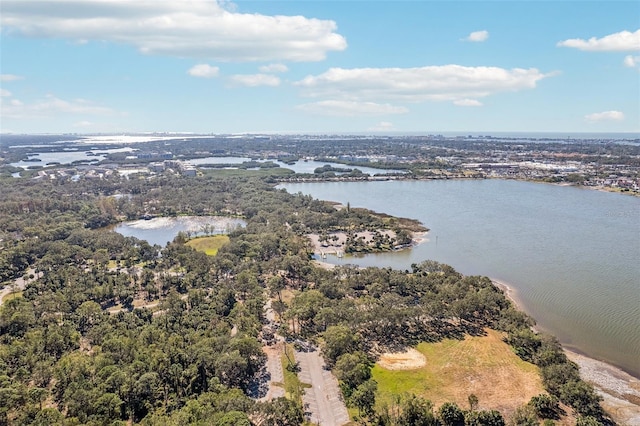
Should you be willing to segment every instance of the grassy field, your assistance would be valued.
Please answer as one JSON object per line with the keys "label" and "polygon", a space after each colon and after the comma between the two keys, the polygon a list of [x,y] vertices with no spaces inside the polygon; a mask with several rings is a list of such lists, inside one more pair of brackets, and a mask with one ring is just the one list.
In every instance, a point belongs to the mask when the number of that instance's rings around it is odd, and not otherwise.
{"label": "grassy field", "polygon": [[225,235],[213,235],[215,236],[202,237],[196,238],[191,240],[186,243],[188,246],[192,247],[197,251],[203,252],[208,255],[215,256],[220,248],[221,247],[229,242],[229,237]]}
{"label": "grassy field", "polygon": [[21,291],[16,291],[5,295],[2,299],[2,303],[8,302],[10,300],[22,297],[23,292]]}
{"label": "grassy field", "polygon": [[444,402],[454,402],[464,409],[469,409],[468,396],[474,393],[479,399],[478,409],[499,409],[506,417],[519,406],[527,403],[532,396],[544,393],[537,367],[523,361],[515,355],[509,346],[502,341],[500,333],[488,329],[488,335],[481,337],[467,337],[464,341],[447,339],[437,343],[421,343],[415,348],[426,357],[426,365],[412,370],[394,370],[383,368],[378,364],[373,367],[372,376],[378,383],[378,403],[385,402],[391,406],[394,394],[412,393],[431,400],[437,408]]}

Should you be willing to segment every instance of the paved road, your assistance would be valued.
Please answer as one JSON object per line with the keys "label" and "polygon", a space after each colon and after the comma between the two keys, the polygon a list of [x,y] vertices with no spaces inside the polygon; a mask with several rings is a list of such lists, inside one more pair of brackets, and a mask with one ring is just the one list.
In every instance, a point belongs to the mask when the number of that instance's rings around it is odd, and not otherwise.
{"label": "paved road", "polygon": [[284,378],[281,359],[281,355],[283,350],[281,343],[271,346],[263,347],[263,351],[266,353],[267,357],[266,367],[268,375],[268,388],[265,395],[257,400],[259,401],[268,401],[276,398],[285,396],[284,382]]}
{"label": "paved road", "polygon": [[345,405],[341,398],[341,393],[338,386],[338,382],[331,372],[323,368],[324,362],[318,350],[314,350],[307,352],[295,351],[295,358],[299,362],[300,370],[298,375],[301,382],[313,385],[309,388],[305,388],[305,393],[303,396],[303,403],[307,413],[307,418],[311,423],[326,426],[341,426],[349,422],[349,416]]}

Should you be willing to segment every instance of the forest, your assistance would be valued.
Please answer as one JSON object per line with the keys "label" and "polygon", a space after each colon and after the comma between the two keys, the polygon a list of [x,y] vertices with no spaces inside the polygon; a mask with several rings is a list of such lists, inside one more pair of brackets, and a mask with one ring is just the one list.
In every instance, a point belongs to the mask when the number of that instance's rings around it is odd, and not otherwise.
{"label": "forest", "polygon": [[[532,331],[533,320],[518,310],[487,277],[464,276],[449,266],[427,260],[405,271],[347,266],[331,269],[319,268],[313,261],[308,233],[323,234],[338,229],[353,231],[387,229],[408,233],[407,222],[361,209],[336,209],[332,204],[275,188],[268,174],[248,173],[233,176],[210,174],[189,178],[164,174],[147,179],[128,179],[116,175],[98,180],[47,180],[0,178],[0,283],[10,290],[0,305],[0,425],[296,425],[305,423],[303,404],[295,395],[257,402],[256,393],[265,366],[265,305],[269,299],[278,316],[279,334],[287,339],[307,341],[319,346],[329,369],[336,375],[345,401],[353,411],[353,424],[388,425],[552,425],[569,411],[579,425],[612,424],[592,387],[580,379],[578,367],[567,359],[555,337]],[[376,385],[370,371],[380,353],[449,338],[483,335],[487,329],[498,330],[520,358],[538,366],[546,391],[508,416],[494,410],[467,409],[450,402],[438,407],[417,395],[400,395],[394,408],[376,403]],[[113,232],[112,224],[143,217],[179,215],[233,216],[245,219],[246,227],[233,230],[215,256],[209,256],[184,244],[189,237],[181,234],[164,247]]]}

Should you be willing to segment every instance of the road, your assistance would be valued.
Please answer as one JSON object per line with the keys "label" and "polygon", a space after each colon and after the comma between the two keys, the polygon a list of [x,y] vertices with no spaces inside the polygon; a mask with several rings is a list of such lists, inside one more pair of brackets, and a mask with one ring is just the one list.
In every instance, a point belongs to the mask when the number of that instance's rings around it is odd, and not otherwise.
{"label": "road", "polygon": [[295,351],[295,359],[299,362],[300,370],[298,374],[299,379],[304,383],[310,384],[311,388],[305,388],[305,393],[303,396],[303,403],[307,414],[307,418],[311,423],[326,426],[341,426],[349,422],[349,416],[345,405],[342,399],[337,380],[330,371],[324,369],[324,362],[318,350],[314,350],[305,352],[301,351]]}
{"label": "road", "polygon": [[[30,269],[25,272],[23,277],[18,278],[11,284],[6,286],[0,290],[0,305],[2,305],[4,298],[11,293],[16,292],[23,291],[28,283],[40,277],[43,274],[36,274],[35,269]],[[34,279],[27,278],[25,281],[24,276],[31,276],[29,275],[34,275]]]}
{"label": "road", "polygon": [[262,347],[267,356],[266,368],[267,372],[267,381],[268,379],[266,394],[258,399],[258,401],[268,401],[276,398],[285,396],[284,382],[284,378],[282,366],[281,356],[283,349],[283,343],[277,343],[279,344]]}

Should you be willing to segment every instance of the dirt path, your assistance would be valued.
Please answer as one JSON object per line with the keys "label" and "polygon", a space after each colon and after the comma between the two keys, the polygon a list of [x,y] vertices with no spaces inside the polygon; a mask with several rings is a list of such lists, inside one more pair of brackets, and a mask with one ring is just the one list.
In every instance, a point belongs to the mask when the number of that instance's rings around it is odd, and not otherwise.
{"label": "dirt path", "polygon": [[303,396],[303,403],[307,414],[307,418],[311,423],[326,426],[340,426],[349,422],[349,416],[345,405],[342,400],[337,380],[330,371],[323,369],[324,362],[318,351],[314,349],[313,351],[304,352],[296,351],[294,355],[300,366],[299,379],[304,383],[311,384],[310,388],[305,389],[305,393]]}

